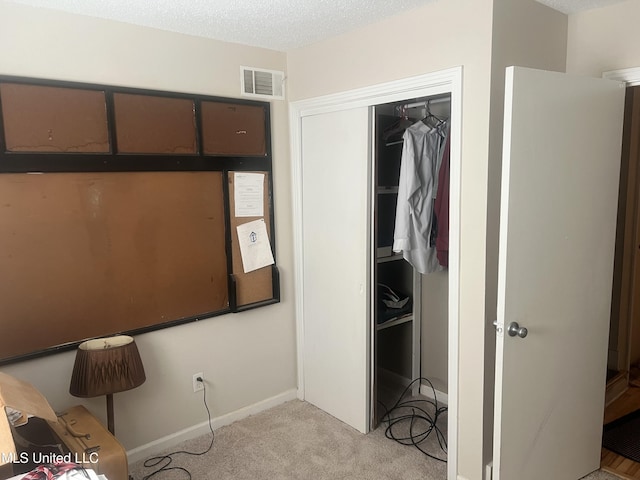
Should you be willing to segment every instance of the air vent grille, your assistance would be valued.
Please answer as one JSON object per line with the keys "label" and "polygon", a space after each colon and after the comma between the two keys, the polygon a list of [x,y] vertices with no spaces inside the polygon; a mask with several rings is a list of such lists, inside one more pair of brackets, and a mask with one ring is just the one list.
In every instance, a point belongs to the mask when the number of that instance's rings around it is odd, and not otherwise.
{"label": "air vent grille", "polygon": [[284,99],[284,72],[260,69],[249,67],[241,67],[241,94],[245,96],[263,98],[280,99]]}

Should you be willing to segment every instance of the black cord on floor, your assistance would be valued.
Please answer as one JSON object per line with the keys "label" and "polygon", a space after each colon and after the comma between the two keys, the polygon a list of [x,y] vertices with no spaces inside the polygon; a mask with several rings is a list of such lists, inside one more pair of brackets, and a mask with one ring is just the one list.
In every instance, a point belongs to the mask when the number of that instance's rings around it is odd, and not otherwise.
{"label": "black cord on floor", "polygon": [[[414,380],[407,386],[393,406],[388,410],[382,401],[377,402],[383,406],[385,412],[381,419],[382,424],[387,423],[384,436],[404,445],[412,445],[428,457],[446,463],[447,447],[446,436],[437,424],[439,417],[447,411],[447,407],[438,405],[435,389],[430,381],[422,376]],[[407,394],[416,382],[425,382],[429,384],[433,393],[433,400],[427,399],[404,399]],[[444,455],[433,452],[429,452],[420,444],[433,434],[435,434],[441,451]],[[433,414],[426,410],[430,404],[434,410]],[[405,433],[408,429],[408,435],[398,432],[401,427]]]}
{"label": "black cord on floor", "polygon": [[211,441],[209,446],[204,452],[191,452],[183,450],[173,452],[165,455],[156,456],[145,460],[144,465],[147,468],[154,467],[161,465],[158,469],[143,477],[143,480],[147,480],[163,472],[171,470],[178,470],[186,472],[188,480],[192,478],[191,473],[186,468],[179,466],[169,466],[173,461],[173,455],[183,454],[195,456],[199,456],[207,454],[213,446],[215,434],[212,425],[211,414],[206,399],[206,387],[204,382],[202,382],[203,388],[203,402],[207,412],[209,428],[211,432]]}

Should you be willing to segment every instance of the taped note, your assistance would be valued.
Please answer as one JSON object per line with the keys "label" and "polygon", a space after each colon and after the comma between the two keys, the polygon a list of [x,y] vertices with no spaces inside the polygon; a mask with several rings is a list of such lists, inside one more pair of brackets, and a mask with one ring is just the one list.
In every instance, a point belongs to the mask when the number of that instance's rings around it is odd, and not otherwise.
{"label": "taped note", "polygon": [[238,172],[234,172],[234,191],[235,217],[260,217],[264,216],[264,174],[260,173]]}
{"label": "taped note", "polygon": [[261,219],[236,226],[244,272],[247,273],[275,263],[272,253],[269,239],[264,219]]}

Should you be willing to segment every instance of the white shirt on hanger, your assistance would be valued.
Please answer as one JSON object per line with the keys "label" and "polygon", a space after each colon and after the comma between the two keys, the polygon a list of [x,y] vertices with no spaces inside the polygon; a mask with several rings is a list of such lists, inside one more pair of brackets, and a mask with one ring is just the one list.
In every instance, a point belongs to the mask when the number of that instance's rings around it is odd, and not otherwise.
{"label": "white shirt on hanger", "polygon": [[419,272],[423,274],[443,270],[437,259],[436,248],[429,245],[433,218],[433,201],[436,191],[438,159],[440,152],[441,137],[437,130],[426,125],[420,121],[406,129],[403,138],[404,142],[402,152],[394,235],[393,252],[403,252],[403,257]]}

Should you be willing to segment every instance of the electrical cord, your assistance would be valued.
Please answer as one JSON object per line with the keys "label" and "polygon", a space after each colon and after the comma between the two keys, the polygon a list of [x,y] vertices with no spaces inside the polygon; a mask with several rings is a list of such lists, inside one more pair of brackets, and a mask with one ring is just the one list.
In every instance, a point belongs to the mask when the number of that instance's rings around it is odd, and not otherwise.
{"label": "electrical cord", "polygon": [[[387,423],[384,436],[401,444],[413,446],[428,457],[446,463],[447,448],[446,435],[437,424],[439,417],[448,410],[446,406],[439,406],[434,386],[427,378],[419,377],[411,382],[405,389],[391,408],[387,409],[383,402],[378,401],[386,411],[381,419],[381,424]],[[429,384],[433,393],[433,400],[427,399],[404,399],[407,394],[416,382],[425,382]],[[421,444],[431,436],[435,434],[440,449],[444,456],[426,450]],[[428,411],[427,408],[433,412]]]}
{"label": "electrical cord", "polygon": [[147,468],[155,467],[162,464],[159,468],[148,475],[144,476],[142,480],[147,480],[166,471],[173,470],[178,470],[186,472],[188,480],[192,478],[191,473],[186,468],[179,466],[169,466],[173,461],[173,456],[175,455],[182,454],[194,456],[201,456],[207,454],[211,449],[213,447],[215,435],[212,425],[211,414],[206,399],[206,386],[204,382],[201,378],[196,379],[203,384],[203,402],[207,412],[209,428],[211,432],[211,440],[210,444],[206,450],[202,452],[191,452],[183,450],[176,451],[165,455],[161,455],[149,458],[144,463],[144,467]]}

